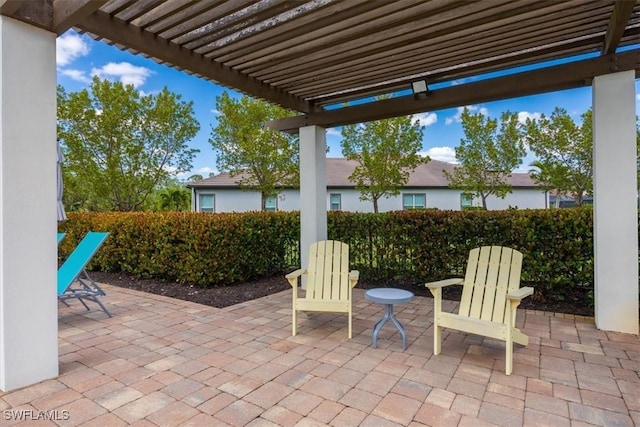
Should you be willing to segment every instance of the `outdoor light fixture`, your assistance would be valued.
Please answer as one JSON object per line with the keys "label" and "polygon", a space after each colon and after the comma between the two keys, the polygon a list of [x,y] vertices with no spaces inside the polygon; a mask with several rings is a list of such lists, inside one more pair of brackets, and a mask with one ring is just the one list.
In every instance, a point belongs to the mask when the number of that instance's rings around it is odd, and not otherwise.
{"label": "outdoor light fixture", "polygon": [[426,80],[419,80],[411,83],[413,93],[416,100],[420,100],[428,98],[430,92],[427,84]]}

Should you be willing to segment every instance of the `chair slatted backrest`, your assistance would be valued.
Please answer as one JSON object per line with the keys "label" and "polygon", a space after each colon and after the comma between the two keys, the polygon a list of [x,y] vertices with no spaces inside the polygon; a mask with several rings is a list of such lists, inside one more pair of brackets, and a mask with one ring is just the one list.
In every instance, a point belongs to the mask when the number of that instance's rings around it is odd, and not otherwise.
{"label": "chair slatted backrest", "polygon": [[349,282],[348,278],[349,268],[349,248],[347,244],[337,241],[327,240],[313,243],[310,249],[310,253],[306,294],[306,299],[323,300],[349,300]]}
{"label": "chair slatted backrest", "polygon": [[508,248],[496,246],[484,246],[470,251],[459,310],[459,315],[489,321],[504,323],[506,303],[506,294],[519,288],[523,256],[519,251]]}
{"label": "chair slatted backrest", "polygon": [[108,236],[108,232],[88,232],[85,236],[71,253],[58,270],[58,295],[63,294],[69,286],[80,274],[93,257]]}

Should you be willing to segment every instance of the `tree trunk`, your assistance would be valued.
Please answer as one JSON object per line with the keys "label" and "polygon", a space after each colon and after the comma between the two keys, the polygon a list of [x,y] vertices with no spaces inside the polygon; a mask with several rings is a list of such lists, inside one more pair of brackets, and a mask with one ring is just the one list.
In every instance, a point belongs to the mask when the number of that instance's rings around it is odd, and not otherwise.
{"label": "tree trunk", "polygon": [[481,194],[482,204],[484,210],[486,211],[487,209],[487,205],[486,200],[488,196],[488,195]]}
{"label": "tree trunk", "polygon": [[378,213],[378,198],[374,197],[373,200],[374,213]]}

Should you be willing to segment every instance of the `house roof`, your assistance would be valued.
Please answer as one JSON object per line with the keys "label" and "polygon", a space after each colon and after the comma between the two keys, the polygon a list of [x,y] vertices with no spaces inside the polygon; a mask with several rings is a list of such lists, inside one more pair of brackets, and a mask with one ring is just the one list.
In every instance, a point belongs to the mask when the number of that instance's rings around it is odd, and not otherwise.
{"label": "house roof", "polygon": [[[291,131],[305,125],[335,126],[591,85],[592,77],[620,71],[640,69],[639,50],[623,52],[618,48],[637,44],[640,39],[640,0],[504,0],[482,1],[460,0],[407,0],[385,1],[357,0],[321,0],[291,1],[269,0],[184,0],[162,1],[158,0],[26,1],[0,1],[0,13],[59,34],[72,27],[97,39],[250,95],[271,101],[305,115],[271,125],[277,129]],[[426,99],[414,99],[410,92],[411,82],[425,78],[433,91]],[[396,98],[370,102],[374,96],[402,91]],[[551,60],[562,65],[549,66]]]}
{"label": "house roof", "polygon": [[[432,159],[429,163],[419,165],[410,175],[409,181],[405,187],[436,188],[448,187],[449,183],[442,171],[453,172],[457,165]],[[355,161],[342,158],[326,158],[326,179],[328,188],[354,188],[355,184],[348,179],[359,163]],[[222,173],[205,179],[187,184],[187,188],[237,188],[239,181],[248,174],[241,174],[231,177],[229,173]],[[530,188],[537,187],[528,173],[514,173],[506,181],[514,187],[523,188]]]}

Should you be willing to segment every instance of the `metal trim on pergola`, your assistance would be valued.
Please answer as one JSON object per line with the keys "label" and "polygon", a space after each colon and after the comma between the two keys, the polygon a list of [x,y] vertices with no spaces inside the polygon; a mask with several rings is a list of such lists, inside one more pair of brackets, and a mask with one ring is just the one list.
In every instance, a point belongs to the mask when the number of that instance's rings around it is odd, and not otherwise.
{"label": "metal trim on pergola", "polygon": [[[594,76],[620,71],[640,69],[640,49],[616,54],[619,48],[640,43],[640,1],[586,0],[547,1],[543,0],[406,0],[386,1],[364,0],[319,0],[297,1],[271,0],[28,0],[0,0],[0,13],[61,34],[71,27],[124,49],[239,91],[283,106],[303,115],[269,124],[280,130],[294,132],[301,126],[314,125],[329,127],[589,85]],[[439,87],[427,99],[415,99],[410,94],[377,101],[376,96],[407,91],[415,79],[426,79],[430,86]],[[564,65],[530,70],[549,60],[564,60]],[[496,72],[503,77],[484,78]]]}

